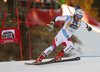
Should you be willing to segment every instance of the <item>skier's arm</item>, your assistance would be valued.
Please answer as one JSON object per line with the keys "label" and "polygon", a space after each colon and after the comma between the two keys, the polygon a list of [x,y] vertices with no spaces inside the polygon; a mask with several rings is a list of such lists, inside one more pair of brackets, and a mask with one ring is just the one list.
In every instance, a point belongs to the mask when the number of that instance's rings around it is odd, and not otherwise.
{"label": "skier's arm", "polygon": [[88,23],[82,22],[82,26],[86,27],[87,30],[90,31],[92,30],[92,27],[87,24]]}
{"label": "skier's arm", "polygon": [[49,27],[54,28],[54,23],[58,21],[65,21],[66,20],[66,16],[55,16],[49,24]]}

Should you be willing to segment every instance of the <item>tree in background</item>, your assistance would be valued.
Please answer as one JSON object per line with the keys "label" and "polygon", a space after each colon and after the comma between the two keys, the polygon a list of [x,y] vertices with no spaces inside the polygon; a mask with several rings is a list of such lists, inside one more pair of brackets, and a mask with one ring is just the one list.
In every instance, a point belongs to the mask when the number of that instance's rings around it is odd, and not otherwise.
{"label": "tree in background", "polygon": [[61,6],[65,1],[66,0],[62,0],[61,1],[60,0],[58,4],[61,8]]}

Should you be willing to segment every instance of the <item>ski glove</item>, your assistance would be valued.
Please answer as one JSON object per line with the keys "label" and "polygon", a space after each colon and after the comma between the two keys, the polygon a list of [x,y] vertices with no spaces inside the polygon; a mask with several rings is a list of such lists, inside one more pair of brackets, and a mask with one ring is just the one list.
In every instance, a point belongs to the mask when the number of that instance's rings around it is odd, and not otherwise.
{"label": "ski glove", "polygon": [[52,20],[49,24],[50,29],[51,28],[54,28],[54,22]]}
{"label": "ski glove", "polygon": [[88,26],[87,29],[89,31],[93,30],[92,29],[92,27]]}

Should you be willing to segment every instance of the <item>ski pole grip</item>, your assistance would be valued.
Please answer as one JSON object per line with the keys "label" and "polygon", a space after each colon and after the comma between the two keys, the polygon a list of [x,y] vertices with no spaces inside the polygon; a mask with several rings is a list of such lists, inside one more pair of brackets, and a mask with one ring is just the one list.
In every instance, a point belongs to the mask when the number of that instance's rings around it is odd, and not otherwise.
{"label": "ski pole grip", "polygon": [[49,24],[46,25],[49,26]]}

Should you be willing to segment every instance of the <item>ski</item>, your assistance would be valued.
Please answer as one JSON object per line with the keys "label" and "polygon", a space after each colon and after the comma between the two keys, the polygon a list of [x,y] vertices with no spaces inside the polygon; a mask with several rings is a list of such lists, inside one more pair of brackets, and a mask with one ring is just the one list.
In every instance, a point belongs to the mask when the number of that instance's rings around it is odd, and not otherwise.
{"label": "ski", "polygon": [[56,61],[52,60],[44,62],[34,63],[36,62],[30,63],[24,63],[27,65],[39,65],[48,64],[61,62],[67,62],[72,61],[76,61],[80,60],[80,57],[74,57],[76,58],[72,58],[61,60]]}

